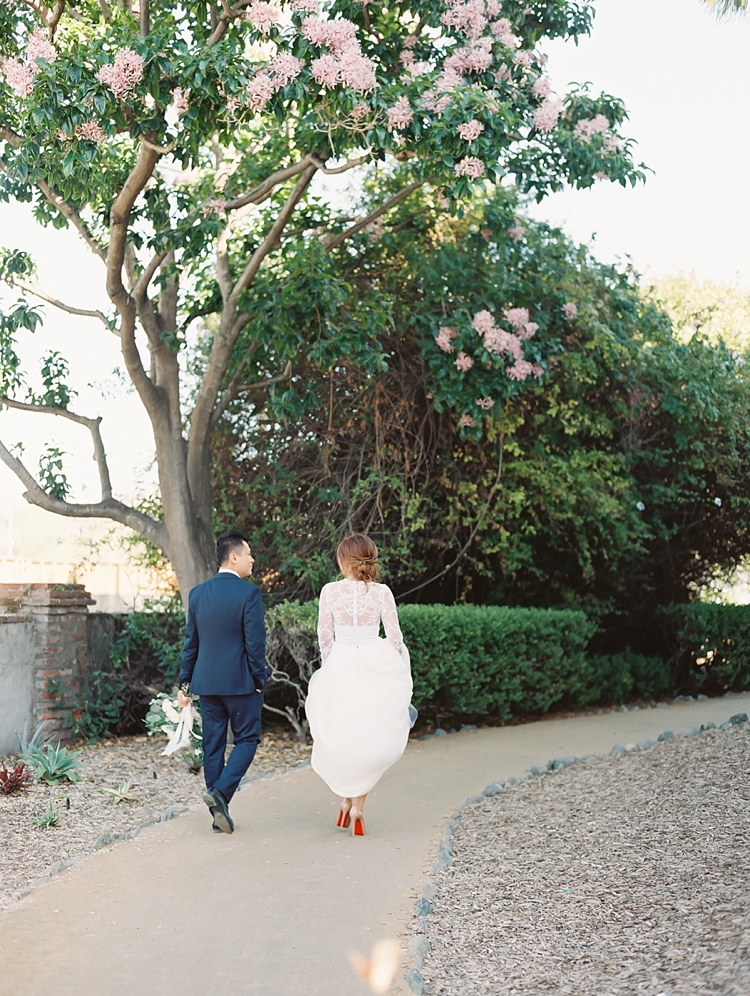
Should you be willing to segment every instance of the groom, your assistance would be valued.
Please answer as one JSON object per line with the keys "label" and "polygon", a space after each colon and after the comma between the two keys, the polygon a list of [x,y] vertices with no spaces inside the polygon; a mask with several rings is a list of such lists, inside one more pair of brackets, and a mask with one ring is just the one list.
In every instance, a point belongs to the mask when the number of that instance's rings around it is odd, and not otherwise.
{"label": "groom", "polygon": [[[229,530],[217,538],[216,553],[219,570],[214,577],[191,590],[179,683],[178,703],[181,707],[189,702],[191,693],[200,696],[204,757],[204,772],[207,788],[204,799],[213,817],[213,831],[231,834],[235,828],[229,813],[229,802],[252,761],[259,742],[264,689],[267,679],[265,660],[265,627],[260,589],[248,582],[254,563],[246,535],[238,530]],[[234,747],[225,765],[228,721],[232,726]]]}

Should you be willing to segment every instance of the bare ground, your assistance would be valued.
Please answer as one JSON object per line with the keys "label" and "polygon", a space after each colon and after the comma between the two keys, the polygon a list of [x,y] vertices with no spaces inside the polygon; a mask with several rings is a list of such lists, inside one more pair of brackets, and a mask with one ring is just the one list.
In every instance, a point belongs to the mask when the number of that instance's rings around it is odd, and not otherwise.
{"label": "bare ground", "polygon": [[710,993],[750,994],[750,778],[750,723],[667,741],[649,749],[591,759],[520,784],[467,808],[458,818],[453,840],[454,864],[438,876],[432,915],[423,920],[428,947],[422,971],[430,996],[498,996],[508,994],[573,994],[577,996],[697,996]]}
{"label": "bare ground", "polygon": [[[104,834],[129,834],[145,822],[160,820],[169,807],[203,807],[204,775],[192,773],[178,754],[168,758],[161,755],[167,740],[139,736],[109,740],[85,746],[80,761],[81,781],[53,786],[37,783],[15,795],[0,795],[0,909],[9,908],[37,879],[47,876],[62,864],[75,860],[91,852]],[[288,770],[309,757],[311,748],[297,744],[296,737],[282,729],[266,731],[249,774],[272,775]],[[138,801],[114,803],[112,795],[100,791],[130,780],[130,793]],[[36,827],[29,821],[44,812],[51,802],[57,817],[57,824],[51,828]],[[20,759],[0,757],[10,765]]]}

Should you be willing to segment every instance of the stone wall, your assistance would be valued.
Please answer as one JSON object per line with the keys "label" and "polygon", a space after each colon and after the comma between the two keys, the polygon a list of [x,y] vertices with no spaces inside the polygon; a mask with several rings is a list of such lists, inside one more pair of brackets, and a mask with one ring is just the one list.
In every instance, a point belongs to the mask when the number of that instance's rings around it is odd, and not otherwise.
{"label": "stone wall", "polygon": [[32,729],[44,720],[48,723],[46,734],[67,743],[73,737],[75,720],[80,710],[82,684],[87,665],[87,629],[88,607],[93,601],[81,584],[2,584],[0,591],[0,755],[16,749],[15,731],[21,732],[24,718],[29,718]]}

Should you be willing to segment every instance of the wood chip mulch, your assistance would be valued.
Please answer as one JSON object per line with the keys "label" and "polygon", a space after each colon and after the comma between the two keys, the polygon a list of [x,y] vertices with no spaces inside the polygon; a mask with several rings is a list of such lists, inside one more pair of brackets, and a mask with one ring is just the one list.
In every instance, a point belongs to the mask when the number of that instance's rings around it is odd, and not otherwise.
{"label": "wood chip mulch", "polygon": [[[57,871],[68,863],[92,852],[109,835],[130,833],[147,821],[159,821],[170,808],[203,806],[204,774],[193,774],[179,755],[161,756],[167,740],[138,736],[111,740],[84,746],[79,772],[83,778],[75,784],[65,782],[52,786],[37,782],[17,794],[0,796],[0,909],[7,909],[22,896],[35,881]],[[309,758],[312,747],[299,745],[296,736],[281,729],[265,730],[249,774],[274,775],[290,769]],[[137,801],[114,802],[112,796],[101,792],[105,788],[113,789],[124,781],[130,781],[130,793]],[[57,825],[47,828],[36,827],[29,821],[44,812],[51,802],[57,817]],[[10,765],[21,759],[0,757]]]}
{"label": "wood chip mulch", "polygon": [[750,723],[724,731],[716,730],[623,755],[594,758],[520,784],[468,808],[458,817],[453,842],[454,864],[438,876],[432,915],[423,919],[426,945],[422,974],[430,996],[498,996],[508,994],[570,994],[574,996],[689,996],[750,993]]}

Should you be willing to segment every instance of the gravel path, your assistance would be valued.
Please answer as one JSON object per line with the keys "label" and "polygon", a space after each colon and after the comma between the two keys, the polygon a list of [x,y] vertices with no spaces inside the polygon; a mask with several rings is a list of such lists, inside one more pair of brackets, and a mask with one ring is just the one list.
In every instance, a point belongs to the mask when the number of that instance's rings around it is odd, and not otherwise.
{"label": "gravel path", "polygon": [[[203,805],[204,782],[202,773],[192,774],[178,754],[168,758],[161,755],[167,740],[140,736],[106,741],[86,746],[81,757],[81,781],[75,784],[64,782],[56,786],[36,783],[16,795],[0,795],[0,910],[10,907],[36,880],[89,853],[104,839],[103,835],[131,833],[143,823],[160,820],[172,806],[178,811]],[[283,730],[266,731],[249,773],[267,776],[286,771],[310,757],[311,747],[298,745],[296,737]],[[112,795],[100,791],[130,780],[130,792],[138,801],[114,803]],[[49,829],[35,826],[29,821],[44,812],[51,802],[57,817],[57,824]],[[0,758],[10,764],[19,759]]]}
{"label": "gravel path", "polygon": [[469,807],[458,818],[453,840],[454,864],[438,876],[432,915],[423,919],[428,945],[422,971],[430,996],[524,994],[691,996],[707,993],[750,994],[750,780],[750,723],[667,741],[649,749],[591,759],[515,786]]}

